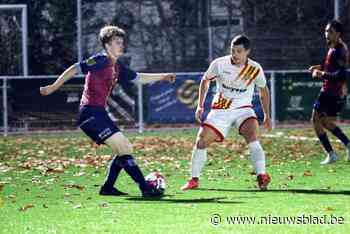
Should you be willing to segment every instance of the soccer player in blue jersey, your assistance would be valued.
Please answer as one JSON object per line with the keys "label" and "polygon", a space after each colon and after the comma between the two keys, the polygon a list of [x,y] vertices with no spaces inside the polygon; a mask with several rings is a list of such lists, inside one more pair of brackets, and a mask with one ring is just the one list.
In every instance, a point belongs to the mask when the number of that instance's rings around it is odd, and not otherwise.
{"label": "soccer player in blue jersey", "polygon": [[347,74],[346,70],[349,63],[349,53],[346,45],[341,38],[343,30],[342,24],[334,19],[326,25],[325,32],[325,37],[329,49],[323,64],[321,65],[314,65],[309,68],[313,78],[320,79],[324,82],[319,95],[315,102],[312,117],[312,121],[314,129],[322,145],[327,153],[327,157],[320,164],[326,164],[333,163],[337,160],[337,156],[327,136],[326,129],[334,135],[346,146],[347,152],[347,161],[350,161],[350,146],[348,137],[343,132],[336,124],[336,118],[340,113],[346,102],[347,89],[346,82]]}
{"label": "soccer player in blue jersey", "polygon": [[115,85],[119,83],[132,82],[138,82],[145,83],[163,80],[174,82],[176,77],[175,74],[155,74],[137,73],[121,64],[119,59],[124,52],[125,36],[125,32],[117,26],[105,26],[100,31],[99,38],[106,53],[97,54],[84,61],[76,63],[64,71],[53,84],[44,87],[40,87],[40,93],[44,96],[51,94],[62,86],[67,81],[80,72],[86,75],[84,89],[79,107],[78,124],[82,131],[94,141],[98,144],[105,144],[111,147],[115,155],[109,166],[107,176],[104,184],[100,190],[100,195],[125,195],[126,193],[119,191],[114,185],[121,170],[124,169],[127,173],[139,186],[143,197],[152,197],[161,195],[158,191],[148,186],[145,181],[144,176],[134,159],[132,145],[110,118],[105,110],[107,99]]}

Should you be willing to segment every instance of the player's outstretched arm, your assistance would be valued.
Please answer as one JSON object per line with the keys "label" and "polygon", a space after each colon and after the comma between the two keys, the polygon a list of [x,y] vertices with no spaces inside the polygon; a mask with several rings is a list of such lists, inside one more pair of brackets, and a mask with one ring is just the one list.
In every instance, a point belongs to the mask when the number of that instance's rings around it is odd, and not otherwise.
{"label": "player's outstretched arm", "polygon": [[40,87],[40,91],[41,95],[45,96],[49,95],[54,92],[62,86],[66,81],[70,79],[76,75],[78,71],[76,67],[76,65],[72,65],[61,74],[53,84],[42,87]]}
{"label": "player's outstretched arm", "polygon": [[174,73],[137,73],[138,77],[139,75],[139,79],[138,81],[142,84],[144,84],[159,81],[168,81],[172,83],[175,82],[176,78],[176,74]]}
{"label": "player's outstretched arm", "polygon": [[260,98],[262,106],[262,107],[264,114],[264,121],[263,123],[265,128],[269,131],[271,131],[272,127],[270,116],[270,97],[269,90],[267,86],[260,88]]}

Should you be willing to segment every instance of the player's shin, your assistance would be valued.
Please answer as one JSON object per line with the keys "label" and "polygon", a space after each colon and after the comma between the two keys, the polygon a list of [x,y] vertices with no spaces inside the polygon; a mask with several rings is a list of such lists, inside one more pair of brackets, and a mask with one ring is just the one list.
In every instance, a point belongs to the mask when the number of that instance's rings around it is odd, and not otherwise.
{"label": "player's shin", "polygon": [[118,156],[114,156],[113,160],[110,163],[108,169],[107,174],[103,188],[107,190],[111,190],[113,187],[122,168],[120,165],[120,161],[118,158]]}
{"label": "player's shin", "polygon": [[339,127],[335,127],[332,131],[331,129],[332,134],[335,136],[346,146],[348,145],[350,141],[349,140],[349,139]]}
{"label": "player's shin", "polygon": [[120,163],[120,164],[131,178],[138,184],[141,191],[143,191],[147,189],[148,188],[143,174],[137,164],[133,157],[130,155],[123,155],[119,157]]}
{"label": "player's shin", "polygon": [[255,141],[250,143],[249,142],[249,147],[251,158],[251,162],[255,170],[257,175],[264,174],[266,173],[266,163],[265,154],[261,146],[259,141]]}
{"label": "player's shin", "polygon": [[333,152],[333,149],[328,137],[326,133],[325,133],[321,135],[318,135],[318,137],[322,145],[326,151],[328,153]]}
{"label": "player's shin", "polygon": [[191,167],[192,178],[199,178],[199,177],[204,166],[206,162],[207,158],[207,149],[197,149],[196,146],[193,150],[192,154]]}

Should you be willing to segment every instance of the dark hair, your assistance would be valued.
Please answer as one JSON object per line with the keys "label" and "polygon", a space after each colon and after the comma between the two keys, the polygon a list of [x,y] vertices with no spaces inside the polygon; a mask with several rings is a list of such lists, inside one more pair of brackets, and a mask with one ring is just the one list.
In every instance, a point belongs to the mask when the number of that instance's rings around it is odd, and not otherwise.
{"label": "dark hair", "polygon": [[103,48],[105,48],[105,44],[110,42],[115,37],[120,37],[124,38],[125,36],[125,31],[122,29],[116,26],[110,25],[106,26],[102,27],[99,34],[99,39],[102,44]]}
{"label": "dark hair", "polygon": [[338,22],[340,21],[334,20],[330,20],[332,21],[329,21],[327,25],[328,25],[332,28],[337,32],[341,34],[343,34],[343,27],[342,23]]}
{"label": "dark hair", "polygon": [[250,41],[249,39],[246,35],[240,34],[236,36],[232,39],[231,43],[231,47],[234,46],[239,45],[243,45],[243,46],[246,50],[250,49]]}

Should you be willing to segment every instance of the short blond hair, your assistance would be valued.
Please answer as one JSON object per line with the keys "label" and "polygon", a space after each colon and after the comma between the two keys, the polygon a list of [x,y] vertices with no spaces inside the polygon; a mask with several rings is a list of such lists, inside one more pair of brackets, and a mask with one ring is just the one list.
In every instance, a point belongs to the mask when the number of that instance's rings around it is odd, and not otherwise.
{"label": "short blond hair", "polygon": [[105,48],[105,44],[108,43],[116,37],[120,37],[124,38],[125,36],[125,31],[122,29],[116,26],[110,25],[108,25],[101,28],[99,35],[99,39],[102,44],[103,48]]}

